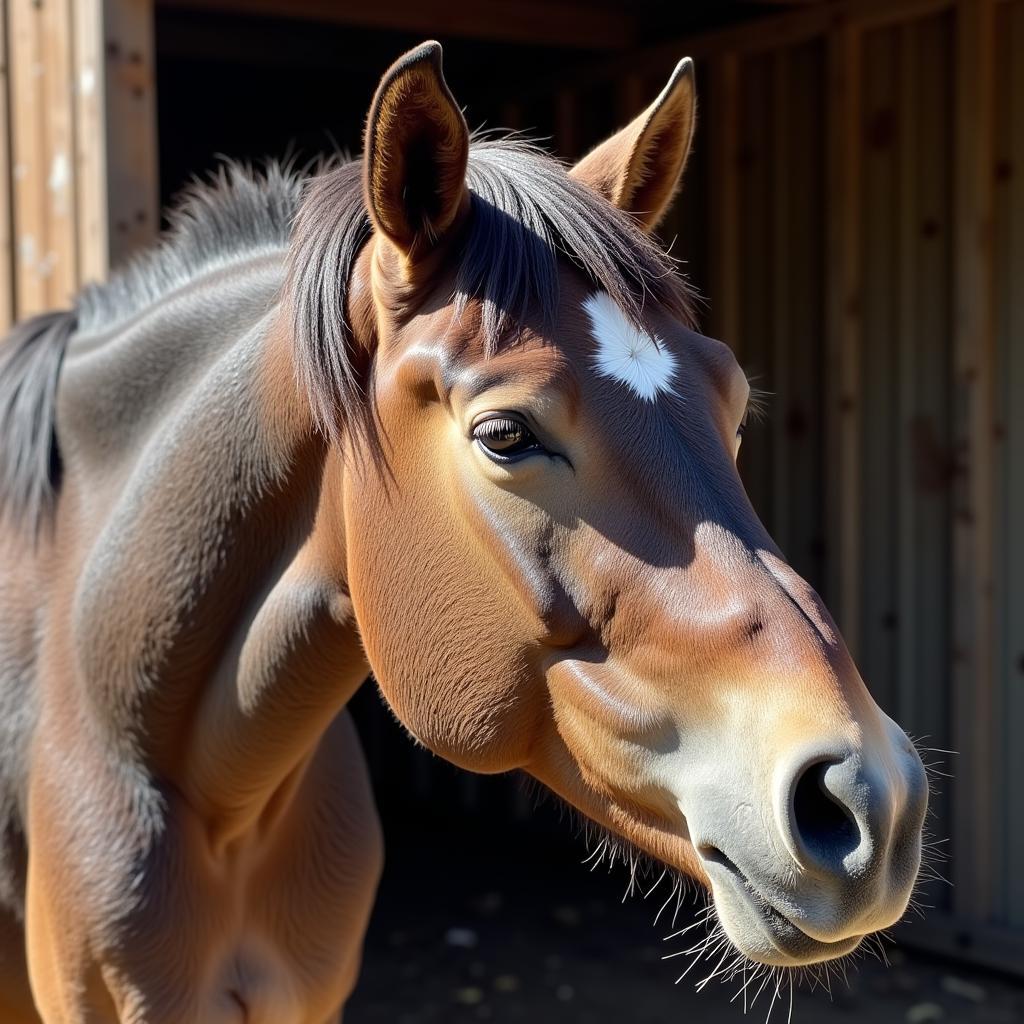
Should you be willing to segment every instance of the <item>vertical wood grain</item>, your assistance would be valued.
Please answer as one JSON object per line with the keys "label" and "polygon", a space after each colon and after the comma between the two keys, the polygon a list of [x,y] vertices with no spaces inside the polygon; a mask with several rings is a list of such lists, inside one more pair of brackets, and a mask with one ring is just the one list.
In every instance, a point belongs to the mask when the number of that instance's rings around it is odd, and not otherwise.
{"label": "vertical wood grain", "polygon": [[[1024,294],[1020,288],[1024,277],[1024,62],[1020,58],[1024,44],[1024,0],[1003,4],[997,12],[995,201],[995,240],[997,362],[996,382],[997,428],[995,439],[997,514],[995,538],[998,630],[996,677],[1003,713],[997,716],[1000,726],[995,739],[1006,752],[1000,776],[1007,781],[1024,779],[1024,745],[1018,740],[1024,724],[1024,541],[1020,527],[1024,520]],[[1008,925],[1024,930],[1024,881],[1015,852],[1024,849],[1024,807],[1018,786],[1011,783],[1000,788],[996,817],[1002,820],[1006,851],[1000,861],[1000,889]]]}
{"label": "vertical wood grain", "polygon": [[47,64],[43,47],[43,11],[30,0],[9,0],[10,97],[15,263],[15,298],[18,316],[24,317],[49,308],[48,278],[55,255],[50,249],[46,186],[49,173],[46,131],[47,107]]}
{"label": "vertical wood grain", "polygon": [[104,0],[105,103],[109,264],[114,266],[153,240],[159,228],[159,198],[156,117],[156,80],[153,0]]}
{"label": "vertical wood grain", "polygon": [[990,0],[961,0],[957,7],[956,122],[954,380],[954,439],[959,462],[954,497],[952,594],[954,601],[952,663],[954,698],[954,744],[960,753],[954,819],[954,906],[965,915],[985,919],[994,914],[993,892],[995,823],[993,811],[994,788],[998,780],[994,765],[996,709],[993,680],[993,557],[994,391],[993,227],[994,3]]}
{"label": "vertical wood grain", "polygon": [[9,59],[7,33],[7,0],[0,0],[0,332],[6,331],[15,319],[14,288],[14,247],[12,217],[12,194],[9,101]]}
{"label": "vertical wood grain", "polygon": [[702,123],[709,136],[710,162],[709,185],[712,208],[710,235],[711,325],[716,337],[734,347],[741,362],[744,357],[741,345],[739,280],[740,248],[740,209],[738,171],[739,149],[739,107],[740,67],[738,58],[733,52],[716,57],[711,72],[710,118]]}
{"label": "vertical wood grain", "polygon": [[790,187],[794,155],[790,149],[789,49],[780,47],[772,55],[771,95],[772,99],[770,160],[772,164],[772,183],[769,263],[765,269],[771,282],[771,374],[773,394],[772,441],[774,452],[773,518],[775,539],[789,559],[797,539],[793,533],[791,517],[794,482],[787,433],[787,416],[794,398],[790,390],[791,348],[791,253],[793,245],[790,222],[793,198]]}
{"label": "vertical wood grain", "polygon": [[828,127],[826,204],[828,209],[827,240],[828,266],[827,309],[826,508],[831,539],[827,589],[831,603],[852,654],[857,655],[859,644],[860,578],[860,425],[861,421],[860,352],[862,333],[860,264],[861,260],[861,152],[859,127],[861,120],[861,40],[858,28],[846,23],[832,30],[828,39],[827,64]]}
{"label": "vertical wood grain", "polygon": [[106,151],[107,123],[105,108],[103,25],[103,0],[76,0],[73,9],[74,69],[72,94],[75,123],[75,171],[77,214],[77,255],[79,283],[105,279],[109,269],[107,156]]}

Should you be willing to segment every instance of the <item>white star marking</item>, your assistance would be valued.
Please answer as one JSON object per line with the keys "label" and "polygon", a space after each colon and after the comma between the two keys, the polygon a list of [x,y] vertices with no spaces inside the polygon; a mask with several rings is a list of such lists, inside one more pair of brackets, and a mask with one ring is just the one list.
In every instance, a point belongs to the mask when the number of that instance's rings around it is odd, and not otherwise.
{"label": "white star marking", "polygon": [[660,393],[671,390],[671,383],[676,371],[675,356],[657,339],[635,327],[606,292],[596,292],[587,298],[583,304],[591,322],[592,332],[598,345],[595,361],[597,372],[626,384],[639,398],[653,402]]}

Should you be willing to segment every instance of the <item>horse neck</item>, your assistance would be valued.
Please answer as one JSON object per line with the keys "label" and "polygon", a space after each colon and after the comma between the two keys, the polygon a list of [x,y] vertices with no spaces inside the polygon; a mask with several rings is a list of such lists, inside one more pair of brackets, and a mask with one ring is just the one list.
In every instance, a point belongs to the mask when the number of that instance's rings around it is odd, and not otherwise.
{"label": "horse neck", "polygon": [[[307,404],[296,392],[284,315],[269,342],[265,366],[268,415],[279,417],[281,433],[291,433],[289,469],[279,488],[264,497],[265,505],[247,517],[246,533],[237,538],[235,575],[245,580],[237,595],[242,609],[200,697],[197,713],[185,716],[188,742],[165,750],[169,768],[184,789],[215,820],[220,838],[228,840],[259,818],[281,790],[313,755],[321,736],[369,672],[347,590],[343,501],[344,469],[340,452],[310,427]],[[162,727],[152,732],[174,735]]]}

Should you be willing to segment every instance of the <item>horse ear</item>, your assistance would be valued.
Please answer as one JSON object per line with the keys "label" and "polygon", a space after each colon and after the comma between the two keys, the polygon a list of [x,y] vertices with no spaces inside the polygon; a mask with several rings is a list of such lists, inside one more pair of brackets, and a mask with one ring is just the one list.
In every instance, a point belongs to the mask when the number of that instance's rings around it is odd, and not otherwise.
{"label": "horse ear", "polygon": [[465,119],[448,88],[442,73],[442,49],[439,43],[430,40],[405,54],[385,73],[375,95],[367,120],[365,143],[365,188],[367,205],[376,227],[408,256],[435,244],[454,223],[467,194],[465,179],[470,137]]}
{"label": "horse ear", "polygon": [[678,188],[691,146],[696,116],[696,95],[692,59],[684,58],[677,65],[664,89],[651,105],[627,126],[598,146],[572,169],[571,175],[598,191],[616,206],[632,214],[646,231],[652,231],[662,219]]}

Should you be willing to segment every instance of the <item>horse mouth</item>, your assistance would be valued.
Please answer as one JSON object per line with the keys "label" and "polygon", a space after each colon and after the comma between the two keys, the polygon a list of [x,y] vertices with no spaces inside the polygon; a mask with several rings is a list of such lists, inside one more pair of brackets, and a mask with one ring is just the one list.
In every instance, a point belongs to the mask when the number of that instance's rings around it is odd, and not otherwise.
{"label": "horse mouth", "polygon": [[740,951],[754,960],[776,966],[802,966],[840,958],[854,951],[863,939],[864,935],[855,935],[835,941],[817,939],[806,932],[790,917],[769,900],[749,879],[729,857],[716,847],[704,846],[700,851],[704,867],[712,883],[713,894],[719,918],[731,941]]}

